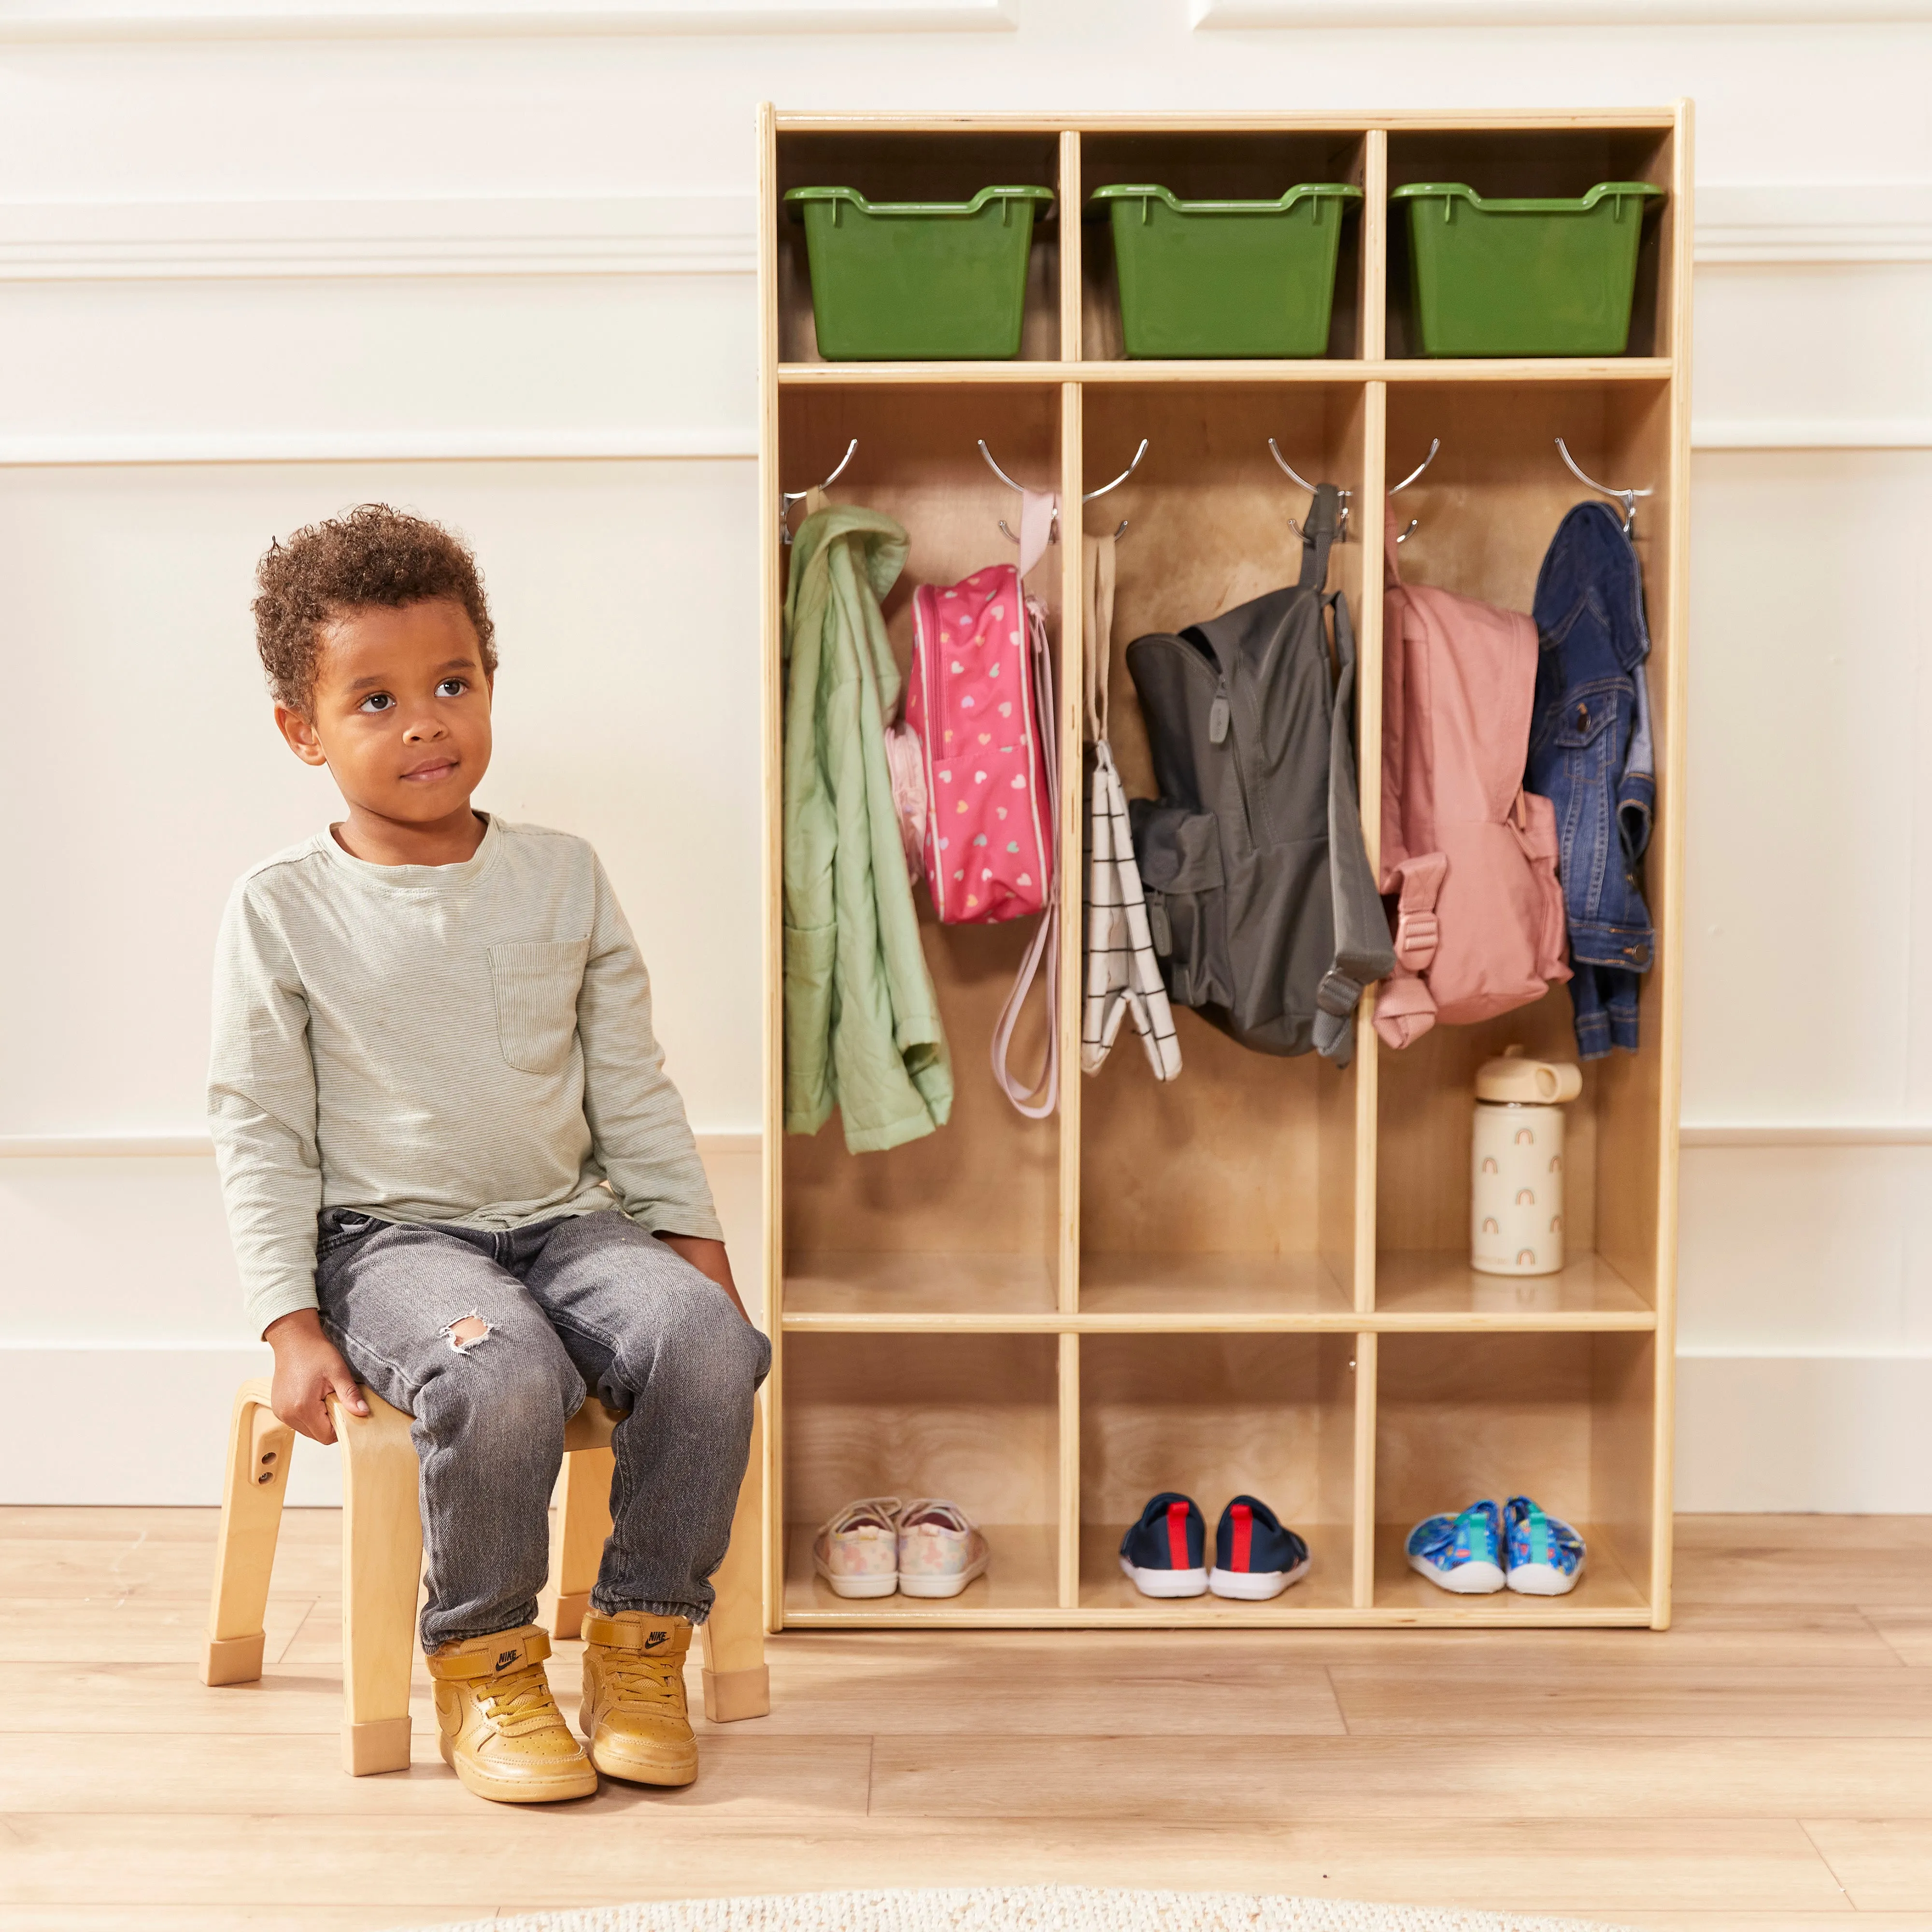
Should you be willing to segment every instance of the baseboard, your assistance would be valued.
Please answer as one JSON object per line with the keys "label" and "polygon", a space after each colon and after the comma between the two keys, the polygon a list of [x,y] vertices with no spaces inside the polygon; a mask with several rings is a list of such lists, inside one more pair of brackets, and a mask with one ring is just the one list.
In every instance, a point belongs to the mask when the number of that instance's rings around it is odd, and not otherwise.
{"label": "baseboard", "polygon": [[[1696,1353],[1678,1360],[1676,1505],[1686,1513],[1808,1511],[1853,1514],[1932,1514],[1932,1356],[1749,1356]],[[0,1343],[0,1375],[10,1394],[0,1411],[0,1502],[22,1504],[211,1505],[219,1502],[230,1406],[238,1382],[267,1368],[266,1348],[178,1346],[102,1348],[52,1348]],[[337,1452],[302,1441],[295,1454],[287,1501],[295,1506],[332,1506],[340,1502]]]}

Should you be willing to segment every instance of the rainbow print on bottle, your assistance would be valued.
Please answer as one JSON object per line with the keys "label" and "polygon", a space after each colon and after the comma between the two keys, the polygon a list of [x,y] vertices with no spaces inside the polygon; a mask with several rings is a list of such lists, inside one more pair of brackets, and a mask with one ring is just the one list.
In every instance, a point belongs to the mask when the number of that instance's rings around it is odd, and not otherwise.
{"label": "rainbow print on bottle", "polygon": [[1578,1066],[1528,1060],[1517,1046],[1478,1070],[1472,1138],[1472,1266],[1480,1273],[1534,1276],[1559,1272],[1564,1265],[1564,1102],[1580,1094],[1582,1076]]}

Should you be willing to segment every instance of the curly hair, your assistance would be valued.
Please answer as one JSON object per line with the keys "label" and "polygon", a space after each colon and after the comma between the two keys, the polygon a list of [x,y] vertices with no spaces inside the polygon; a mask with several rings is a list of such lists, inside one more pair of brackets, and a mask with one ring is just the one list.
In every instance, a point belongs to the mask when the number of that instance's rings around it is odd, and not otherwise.
{"label": "curly hair", "polygon": [[373,607],[394,608],[444,598],[461,604],[476,630],[485,672],[494,674],[497,664],[493,625],[474,555],[460,538],[439,524],[379,503],[364,503],[337,518],[308,526],[272,544],[256,566],[259,593],[252,603],[258,650],[275,701],[306,716],[312,706],[322,631],[329,622],[352,610]]}

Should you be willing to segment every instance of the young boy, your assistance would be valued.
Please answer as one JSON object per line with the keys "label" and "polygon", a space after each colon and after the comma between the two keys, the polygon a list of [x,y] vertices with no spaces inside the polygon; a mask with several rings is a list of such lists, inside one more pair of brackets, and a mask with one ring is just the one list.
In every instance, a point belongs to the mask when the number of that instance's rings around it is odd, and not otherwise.
{"label": "young boy", "polygon": [[[698,1770],[681,1667],[726,1547],[770,1345],[743,1315],[690,1128],[652,1034],[646,970],[606,877],[586,842],[472,810],[490,758],[494,632],[470,552],[436,524],[370,504],[274,544],[260,564],[254,616],[278,728],[298,758],[328,767],[347,808],[342,820],[246,873],[230,896],[218,945],[209,1104],[229,1220],[250,1318],[274,1351],[274,1410],[305,1436],[334,1441],[328,1403],[366,1415],[358,1381],[415,1418],[428,1589],[421,1625],[445,1760],[482,1797],[532,1802],[590,1793],[598,1772],[650,1785],[686,1784]],[[544,1678],[548,1637],[532,1621],[548,1564],[548,1513],[565,1426],[590,1390],[626,1417],[614,1430],[614,1526],[584,1626],[584,1748],[564,1724]]]}

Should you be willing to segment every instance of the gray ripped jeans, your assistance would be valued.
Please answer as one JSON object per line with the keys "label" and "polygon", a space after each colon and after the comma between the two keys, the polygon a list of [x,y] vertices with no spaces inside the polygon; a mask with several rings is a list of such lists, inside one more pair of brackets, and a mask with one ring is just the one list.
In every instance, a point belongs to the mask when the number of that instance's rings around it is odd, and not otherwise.
{"label": "gray ripped jeans", "polygon": [[[713,1597],[709,1579],[724,1556],[748,1447],[754,1392],[770,1366],[771,1346],[707,1278],[616,1209],[558,1218],[507,1232],[393,1223],[333,1208],[320,1216],[316,1280],[322,1325],[361,1380],[415,1420],[428,1588],[421,1632],[425,1649],[532,1622],[548,1564],[548,1504],[562,1460],[563,1426],[591,1391],[626,1417],[614,1432],[613,1528],[591,1600],[596,1610],[706,1618]],[[472,1314],[488,1327],[482,1338],[460,1341],[450,1330]]]}

